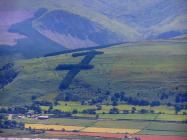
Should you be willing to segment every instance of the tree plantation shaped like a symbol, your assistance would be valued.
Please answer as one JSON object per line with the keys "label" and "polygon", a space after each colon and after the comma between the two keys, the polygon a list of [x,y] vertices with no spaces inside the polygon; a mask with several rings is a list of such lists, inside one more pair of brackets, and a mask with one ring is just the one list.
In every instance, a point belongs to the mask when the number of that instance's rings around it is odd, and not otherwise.
{"label": "tree plantation shaped like a symbol", "polygon": [[62,64],[57,66],[56,69],[56,70],[60,71],[64,70],[68,70],[69,71],[64,78],[61,83],[59,87],[60,90],[67,89],[77,74],[82,70],[88,70],[94,68],[94,66],[89,64],[93,58],[97,55],[99,55],[103,54],[103,52],[92,50],[92,51],[76,53],[72,54],[72,57],[86,56],[81,60],[81,62],[77,64]]}

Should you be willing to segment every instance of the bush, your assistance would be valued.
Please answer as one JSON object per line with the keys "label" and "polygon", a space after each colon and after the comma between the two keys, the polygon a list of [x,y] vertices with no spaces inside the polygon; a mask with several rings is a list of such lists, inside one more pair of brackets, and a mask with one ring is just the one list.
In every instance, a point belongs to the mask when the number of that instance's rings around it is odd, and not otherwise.
{"label": "bush", "polygon": [[113,107],[114,108],[110,109],[109,114],[119,114],[119,110],[117,108]]}
{"label": "bush", "polygon": [[75,114],[79,113],[78,112],[78,110],[77,109],[73,109],[72,113]]}
{"label": "bush", "polygon": [[83,110],[82,113],[85,114],[96,114],[96,109],[85,109],[87,110]]}

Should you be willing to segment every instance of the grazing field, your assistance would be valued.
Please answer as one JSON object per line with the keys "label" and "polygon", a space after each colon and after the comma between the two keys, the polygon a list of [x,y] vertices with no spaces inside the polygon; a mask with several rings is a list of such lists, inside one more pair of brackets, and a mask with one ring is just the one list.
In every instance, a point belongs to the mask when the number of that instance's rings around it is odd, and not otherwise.
{"label": "grazing field", "polygon": [[76,109],[80,112],[87,109],[96,109],[96,106],[92,105],[82,105],[78,102],[60,102],[60,105],[54,106],[54,109],[58,109],[62,111],[66,111],[64,112],[69,111],[74,111],[72,110]]}
{"label": "grazing field", "polygon": [[102,114],[101,113],[100,118],[106,119],[119,120],[121,119],[134,120],[132,119],[137,120],[155,120],[155,118],[159,115],[157,114]]}
{"label": "grazing field", "polygon": [[[165,106],[167,105],[163,106],[163,105],[155,107],[147,106],[138,106],[123,104],[121,104],[114,107],[118,108],[120,111],[127,110],[131,111],[134,106],[138,112],[139,111],[143,109],[149,110],[153,110],[155,113],[170,114],[175,114],[175,110],[174,107],[170,106],[172,107]],[[54,106],[53,109],[58,109],[65,112],[72,111],[75,109],[79,112],[80,112],[87,109],[96,109],[96,106],[94,105],[81,105],[81,103],[79,102],[75,102],[71,101],[67,102],[62,101],[58,103],[61,105]],[[108,113],[111,108],[112,110],[113,106],[111,105],[101,105],[101,110],[99,110],[95,111],[99,114],[102,114],[104,111],[104,113]],[[42,110],[47,110],[50,108],[47,106],[41,106]],[[184,112],[182,109],[181,113]]]}
{"label": "grazing field", "polygon": [[28,118],[24,118],[26,119],[16,119],[16,121],[20,122],[31,123],[35,124],[39,123],[43,124],[56,125],[65,125],[80,126],[85,127],[89,126],[93,126],[97,121],[96,120],[86,119],[72,119],[68,118],[70,119],[66,118],[53,118],[46,120],[48,121],[44,120],[39,120]]}
{"label": "grazing field", "polygon": [[186,121],[187,119],[187,115],[176,115],[160,114],[100,114],[100,118],[109,119],[118,120],[122,119],[137,120],[150,120],[165,121]]}
{"label": "grazing field", "polygon": [[159,117],[156,118],[156,120],[169,121],[186,121],[187,119],[187,115],[171,115],[165,114],[161,114],[157,116]]}
{"label": "grazing field", "polygon": [[184,131],[179,131],[175,130],[177,131],[172,131],[158,130],[144,130],[139,133],[137,134],[146,135],[159,135],[172,136],[170,137],[175,136],[185,136],[186,138],[187,135],[187,131],[182,130]]}

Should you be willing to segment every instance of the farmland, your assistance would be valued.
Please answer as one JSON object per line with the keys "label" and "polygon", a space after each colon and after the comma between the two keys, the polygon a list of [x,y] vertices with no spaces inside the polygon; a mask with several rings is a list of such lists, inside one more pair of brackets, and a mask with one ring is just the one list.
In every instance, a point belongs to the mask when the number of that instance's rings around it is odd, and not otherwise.
{"label": "farmland", "polygon": [[146,127],[146,129],[155,130],[164,130],[173,131],[177,130],[181,131],[186,129],[187,127],[187,125],[182,123],[177,123],[159,122],[142,121],[126,120],[100,120],[84,119],[80,119],[62,118],[53,118],[51,119],[45,120],[27,119],[18,119],[15,121],[21,121],[27,123],[39,124],[39,123],[43,124],[52,125],[62,125],[77,126],[88,127],[92,126],[95,127],[99,127],[116,128],[114,127],[118,126],[118,128],[123,128],[138,129],[142,129]]}
{"label": "farmland", "polygon": [[107,128],[91,127],[86,127],[70,126],[57,125],[53,125],[37,124],[27,124],[26,122],[25,127],[26,128],[38,129],[53,130],[63,130],[63,129],[67,131],[75,131],[88,132],[103,133],[124,133],[122,134],[127,133],[132,134],[136,133],[140,131],[139,129],[129,129],[113,128]]}
{"label": "farmland", "polygon": [[34,129],[40,129],[51,130],[49,129],[56,130],[61,130],[65,129],[67,131],[73,131],[83,129],[84,127],[73,126],[69,126],[57,125],[52,125],[38,124],[25,124],[25,128],[29,128],[30,127]]}
{"label": "farmland", "polygon": [[117,131],[119,132],[117,133],[123,132],[123,134],[125,130],[127,134],[132,132],[137,134],[141,134],[164,135],[173,135],[186,136],[187,134],[187,125],[182,123],[161,122],[147,121],[124,120],[98,120],[86,119],[58,118],[57,119],[53,118],[53,119],[44,120],[26,119],[18,119],[15,121],[20,121],[25,122],[26,126],[27,127],[32,126],[34,129],[34,127],[38,128],[38,129],[42,127],[49,130],[50,129],[54,129],[62,130],[60,129],[64,128],[67,130],[79,130],[82,132],[91,132],[95,131],[107,133],[113,133]]}

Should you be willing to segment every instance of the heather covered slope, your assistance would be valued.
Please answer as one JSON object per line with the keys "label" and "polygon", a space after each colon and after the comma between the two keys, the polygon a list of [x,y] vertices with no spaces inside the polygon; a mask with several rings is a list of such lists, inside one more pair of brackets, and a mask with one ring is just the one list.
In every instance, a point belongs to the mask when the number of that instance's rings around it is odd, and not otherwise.
{"label": "heather covered slope", "polygon": [[164,104],[170,103],[172,104],[176,104],[177,95],[180,94],[179,98],[183,98],[181,95],[187,92],[186,85],[187,75],[186,62],[187,54],[186,41],[181,41],[171,40],[172,41],[147,42],[121,45],[96,50],[104,52],[104,54],[94,57],[90,64],[94,66],[94,68],[87,70],[81,70],[71,83],[68,89],[60,91],[59,86],[63,78],[67,73],[67,71],[56,71],[55,68],[60,64],[78,64],[84,56],[76,57],[72,57],[71,54],[66,54],[55,56],[39,58],[16,62],[14,68],[20,71],[17,77],[0,92],[0,100],[1,104],[25,104],[31,102],[32,95],[37,96],[38,100],[43,99],[41,100],[53,101],[56,97],[60,100],[76,100],[80,101],[93,99],[97,101],[101,97],[105,103],[108,102],[107,96],[119,92],[125,93],[125,96],[135,99],[140,99],[151,102],[152,101],[158,101]]}

